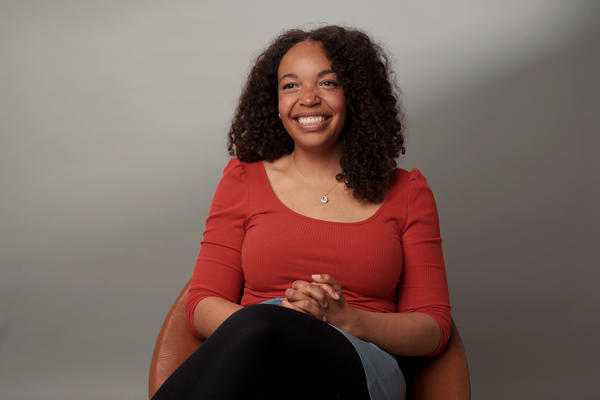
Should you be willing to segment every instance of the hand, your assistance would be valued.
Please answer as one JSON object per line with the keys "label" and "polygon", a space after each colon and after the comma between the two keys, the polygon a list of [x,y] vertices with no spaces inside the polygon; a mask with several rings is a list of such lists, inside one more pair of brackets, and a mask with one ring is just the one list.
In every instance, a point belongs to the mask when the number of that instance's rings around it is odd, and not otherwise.
{"label": "hand", "polygon": [[354,308],[347,304],[340,284],[329,274],[316,274],[312,276],[313,281],[312,283],[321,287],[327,292],[329,302],[329,306],[325,311],[325,316],[328,322],[345,331],[350,332],[351,328],[356,321],[357,316]]}
{"label": "hand", "polygon": [[326,321],[325,311],[329,305],[329,301],[327,299],[327,293],[325,288],[317,284],[301,280],[297,280],[292,283],[292,286],[285,291],[286,298],[282,301],[281,305],[287,308],[293,309],[305,313],[310,314],[319,319]]}
{"label": "hand", "polygon": [[313,315],[315,317],[328,322],[346,331],[350,331],[357,318],[356,310],[347,304],[340,284],[330,274],[317,274],[312,276],[313,282],[301,281],[295,281],[290,288],[286,290],[286,298],[282,303],[283,306]]}

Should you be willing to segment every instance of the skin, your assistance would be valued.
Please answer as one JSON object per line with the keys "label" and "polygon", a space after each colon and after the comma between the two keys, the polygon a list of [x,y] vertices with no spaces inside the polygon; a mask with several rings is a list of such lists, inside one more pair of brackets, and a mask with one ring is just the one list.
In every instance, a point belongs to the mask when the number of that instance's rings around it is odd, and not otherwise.
{"label": "skin", "polygon": [[[312,218],[338,222],[354,222],[363,220],[374,214],[381,205],[361,202],[354,198],[351,192],[341,183],[329,192],[330,203],[325,206],[319,202],[320,196],[335,184],[335,175],[342,171],[339,163],[343,148],[341,137],[346,117],[346,107],[343,88],[339,84],[320,42],[305,41],[294,46],[282,58],[278,72],[279,112],[283,126],[295,142],[294,159],[295,166],[312,185],[308,184],[297,175],[289,154],[271,162],[263,162],[272,188],[281,202],[294,211]],[[362,311],[346,303],[342,287],[332,276],[321,271],[314,271],[311,279],[294,281],[286,291],[282,306],[314,316],[358,337],[371,342],[392,353],[405,356],[425,355],[434,351],[440,341],[440,331],[437,322],[429,315],[417,312],[409,313],[382,313]],[[199,302],[194,312],[194,325],[200,334],[207,338],[226,318],[243,307],[222,298],[208,297]],[[312,122],[302,124],[301,117],[315,117]]]}
{"label": "skin", "polygon": [[[282,58],[278,71],[278,109],[281,121],[288,133],[294,141],[296,153],[304,152],[316,155],[333,157],[333,161],[341,156],[340,136],[343,129],[346,117],[346,104],[343,91],[320,43],[311,41],[305,41],[294,46]],[[302,124],[303,117],[323,118],[323,122]]]}

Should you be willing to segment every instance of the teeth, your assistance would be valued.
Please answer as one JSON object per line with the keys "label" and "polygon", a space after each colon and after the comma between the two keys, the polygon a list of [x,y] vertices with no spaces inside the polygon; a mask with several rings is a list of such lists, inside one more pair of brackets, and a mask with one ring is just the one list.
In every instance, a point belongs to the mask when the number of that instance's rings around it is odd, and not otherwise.
{"label": "teeth", "polygon": [[299,123],[304,124],[314,124],[319,123],[325,120],[325,117],[323,116],[313,116],[309,117],[299,117],[298,119]]}

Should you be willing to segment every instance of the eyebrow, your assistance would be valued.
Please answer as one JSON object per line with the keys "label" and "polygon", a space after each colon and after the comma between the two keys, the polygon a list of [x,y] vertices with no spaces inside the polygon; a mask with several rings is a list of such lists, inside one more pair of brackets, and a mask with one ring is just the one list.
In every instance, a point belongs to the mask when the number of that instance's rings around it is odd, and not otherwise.
{"label": "eyebrow", "polygon": [[[283,79],[288,78],[293,78],[297,79],[298,77],[296,74],[292,73],[287,73],[289,74],[284,74],[279,80],[278,82],[281,82]],[[328,70],[323,70],[318,73],[317,76],[317,77],[321,77],[325,75],[335,73],[333,70],[327,69]]]}

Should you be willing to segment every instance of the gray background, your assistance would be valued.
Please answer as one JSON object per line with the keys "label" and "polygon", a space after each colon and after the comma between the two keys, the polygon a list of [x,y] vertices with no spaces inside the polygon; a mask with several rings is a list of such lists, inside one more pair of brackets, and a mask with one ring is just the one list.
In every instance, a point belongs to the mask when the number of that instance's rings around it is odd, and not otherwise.
{"label": "gray background", "polygon": [[430,182],[438,201],[454,316],[468,349],[474,399],[538,398],[597,398],[599,313],[598,262],[591,262],[598,233],[598,164],[593,159],[599,140],[600,3],[592,1],[413,2],[279,1],[236,2],[138,1],[0,1],[0,332],[0,396],[4,399],[129,399],[146,397],[147,373],[155,339],[164,316],[193,267],[212,194],[226,161],[225,136],[241,87],[253,57],[282,29],[323,22],[355,25],[371,33],[393,57],[407,115],[408,154],[399,164],[405,168],[419,167]]}

